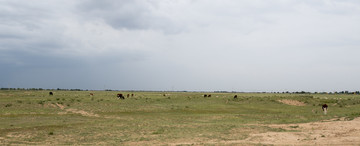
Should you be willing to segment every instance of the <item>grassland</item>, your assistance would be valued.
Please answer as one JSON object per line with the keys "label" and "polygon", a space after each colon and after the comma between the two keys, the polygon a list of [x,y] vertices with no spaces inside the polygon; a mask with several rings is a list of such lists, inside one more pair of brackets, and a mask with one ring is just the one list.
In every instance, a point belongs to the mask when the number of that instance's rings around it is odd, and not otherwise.
{"label": "grassland", "polygon": [[[226,141],[234,141],[230,144],[254,144],[241,141],[248,138],[252,134],[270,132],[295,132],[300,130],[294,125],[292,129],[276,128],[267,125],[282,124],[294,124],[336,119],[352,120],[360,115],[360,95],[312,94],[292,94],[228,93],[161,92],[120,92],[124,94],[135,94],[135,96],[121,100],[116,98],[117,91],[54,91],[54,96],[49,96],[48,91],[33,91],[17,90],[15,91],[0,91],[0,144],[5,145],[9,144],[62,145],[169,145],[189,145],[193,144],[200,145],[212,144],[217,145],[227,144]],[[286,99],[292,101],[299,101],[305,105],[300,106],[285,104],[279,101]],[[326,102],[329,106],[328,114],[322,114],[321,105]],[[204,98],[202,94],[212,94],[211,98]],[[235,94],[239,95],[237,99],[232,98]],[[94,92],[94,97],[88,94]]]}

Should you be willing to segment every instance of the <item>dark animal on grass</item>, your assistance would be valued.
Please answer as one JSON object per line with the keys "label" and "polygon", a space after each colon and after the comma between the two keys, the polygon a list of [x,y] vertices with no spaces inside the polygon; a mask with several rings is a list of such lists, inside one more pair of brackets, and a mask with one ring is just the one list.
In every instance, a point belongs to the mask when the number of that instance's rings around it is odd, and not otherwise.
{"label": "dark animal on grass", "polygon": [[90,92],[90,96],[93,96],[95,94],[91,93]]}
{"label": "dark animal on grass", "polygon": [[49,92],[49,96],[50,94],[52,97],[53,93],[54,92]]}
{"label": "dark animal on grass", "polygon": [[135,94],[131,94],[131,97],[135,96],[133,95]]}
{"label": "dark animal on grass", "polygon": [[234,99],[238,98],[237,97],[237,95],[234,95]]}
{"label": "dark animal on grass", "polygon": [[205,95],[204,93],[204,97],[207,97],[206,93]]}
{"label": "dark animal on grass", "polygon": [[121,93],[117,94],[117,97],[120,99],[124,99],[126,98],[122,95],[124,94],[119,94]]}
{"label": "dark animal on grass", "polygon": [[131,96],[129,95],[131,94],[127,94],[127,97]]}
{"label": "dark animal on grass", "polygon": [[209,94],[208,97],[211,97],[211,94]]}
{"label": "dark animal on grass", "polygon": [[327,104],[323,104],[322,107],[322,111],[323,109],[324,114],[327,114],[328,105]]}

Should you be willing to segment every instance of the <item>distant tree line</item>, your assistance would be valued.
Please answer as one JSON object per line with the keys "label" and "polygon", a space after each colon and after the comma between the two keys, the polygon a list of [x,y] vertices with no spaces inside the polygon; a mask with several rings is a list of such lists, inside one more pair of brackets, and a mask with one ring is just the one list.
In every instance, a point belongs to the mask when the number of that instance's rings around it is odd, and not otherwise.
{"label": "distant tree line", "polygon": [[89,90],[77,89],[59,89],[61,88],[54,89],[50,89],[36,88],[0,88],[0,90],[51,90],[66,91],[87,91]]}
{"label": "distant tree line", "polygon": [[327,92],[311,92],[301,91],[291,92],[287,91],[285,92],[271,92],[274,93],[279,93],[294,94],[360,94],[360,91],[352,91],[354,92],[348,91],[343,91]]}

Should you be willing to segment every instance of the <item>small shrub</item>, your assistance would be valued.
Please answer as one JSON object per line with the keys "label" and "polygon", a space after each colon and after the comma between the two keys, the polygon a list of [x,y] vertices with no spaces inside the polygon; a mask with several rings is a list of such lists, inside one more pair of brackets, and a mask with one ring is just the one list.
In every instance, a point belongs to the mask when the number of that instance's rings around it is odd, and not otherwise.
{"label": "small shrub", "polygon": [[6,104],[5,107],[11,107],[13,105],[10,103],[8,104]]}
{"label": "small shrub", "polygon": [[18,100],[17,103],[22,103],[22,101],[20,100]]}
{"label": "small shrub", "polygon": [[343,120],[348,121],[354,120],[354,117],[344,117],[346,118]]}
{"label": "small shrub", "polygon": [[54,135],[54,133],[53,132],[49,132],[48,135]]}
{"label": "small shrub", "polygon": [[166,131],[162,128],[161,128],[156,131],[151,134],[162,134]]}
{"label": "small shrub", "polygon": [[59,99],[61,98],[56,98],[57,101],[61,100]]}
{"label": "small shrub", "polygon": [[42,105],[46,102],[44,101],[38,101],[39,102],[37,103]]}
{"label": "small shrub", "polygon": [[142,137],[138,140],[141,141],[148,141],[148,139],[143,137]]}

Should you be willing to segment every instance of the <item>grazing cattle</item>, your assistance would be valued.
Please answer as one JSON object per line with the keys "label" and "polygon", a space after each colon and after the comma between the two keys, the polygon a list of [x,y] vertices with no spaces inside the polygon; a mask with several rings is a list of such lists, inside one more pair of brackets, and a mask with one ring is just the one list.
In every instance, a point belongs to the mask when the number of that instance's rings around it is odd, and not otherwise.
{"label": "grazing cattle", "polygon": [[237,97],[237,95],[234,95],[234,99],[238,98]]}
{"label": "grazing cattle", "polygon": [[322,107],[322,111],[323,109],[324,114],[327,114],[328,105],[327,104],[323,104]]}
{"label": "grazing cattle", "polygon": [[90,92],[90,96],[93,96],[95,94],[91,93]]}
{"label": "grazing cattle", "polygon": [[53,94],[53,92],[49,92],[49,95],[52,96]]}
{"label": "grazing cattle", "polygon": [[207,97],[206,93],[205,95],[204,93],[204,97]]}
{"label": "grazing cattle", "polygon": [[120,99],[125,99],[125,97],[121,94],[119,94],[121,93],[117,94],[117,97]]}
{"label": "grazing cattle", "polygon": [[129,95],[131,94],[127,94],[127,97],[131,96]]}
{"label": "grazing cattle", "polygon": [[131,97],[135,96],[133,95],[135,94],[131,94]]}
{"label": "grazing cattle", "polygon": [[211,94],[209,94],[208,97],[211,97]]}

